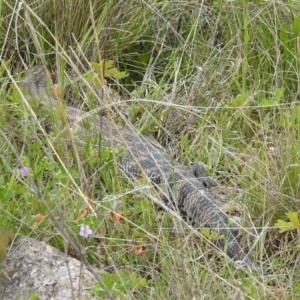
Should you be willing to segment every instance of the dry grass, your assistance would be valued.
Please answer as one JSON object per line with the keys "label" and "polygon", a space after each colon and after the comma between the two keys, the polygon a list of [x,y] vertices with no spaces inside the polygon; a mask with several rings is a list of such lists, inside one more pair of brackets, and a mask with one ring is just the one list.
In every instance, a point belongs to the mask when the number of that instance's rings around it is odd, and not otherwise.
{"label": "dry grass", "polygon": [[[97,265],[100,260],[110,272],[118,274],[120,281],[115,296],[143,299],[294,299],[299,297],[298,239],[292,232],[283,235],[273,226],[277,219],[284,219],[287,211],[299,212],[299,34],[300,28],[299,9],[294,1],[257,1],[256,5],[248,1],[191,1],[187,2],[157,1],[105,1],[54,1],[1,1],[1,97],[0,128],[5,139],[0,140],[0,170],[1,226],[7,226],[20,234],[41,238],[63,250],[63,242],[57,224],[47,217],[41,222],[37,216],[48,216],[48,212],[40,202],[40,196],[45,200],[54,217],[64,215],[64,228],[70,240],[88,247],[88,262]],[[75,83],[73,105],[93,108],[102,106],[104,112],[123,126],[133,124],[136,129],[154,140],[178,161],[188,167],[195,162],[202,162],[215,180],[232,191],[231,197],[243,207],[244,227],[251,232],[251,239],[244,238],[243,243],[254,247],[252,254],[257,262],[265,267],[285,285],[285,296],[263,279],[236,269],[222,253],[217,261],[210,244],[196,238],[183,222],[155,208],[147,198],[156,198],[156,192],[138,193],[139,185],[124,183],[115,167],[114,156],[108,149],[101,150],[101,164],[98,156],[89,149],[79,149],[79,161],[69,149],[60,134],[64,125],[60,117],[42,109],[36,113],[41,121],[47,118],[53,125],[48,139],[58,155],[53,153],[33,118],[33,114],[10,84],[14,78],[17,84],[24,75],[23,70],[42,63],[55,70],[62,95],[70,96],[70,86],[65,75],[71,73],[82,78],[82,74],[91,69],[90,62],[113,58],[119,70],[128,72],[130,76],[119,81],[107,77],[107,84],[121,96],[121,103],[108,97],[104,103],[97,103],[90,90]],[[96,234],[86,242],[78,237],[79,227],[88,224]],[[92,204],[97,216],[81,214],[88,199]],[[27,165],[35,182],[21,176],[17,170]],[[146,280],[135,289],[131,275]],[[89,194],[85,186],[81,171],[88,180]],[[124,218],[122,222],[113,214],[120,211]],[[137,255],[136,250],[142,246],[143,255]],[[109,279],[101,278],[108,284]]]}

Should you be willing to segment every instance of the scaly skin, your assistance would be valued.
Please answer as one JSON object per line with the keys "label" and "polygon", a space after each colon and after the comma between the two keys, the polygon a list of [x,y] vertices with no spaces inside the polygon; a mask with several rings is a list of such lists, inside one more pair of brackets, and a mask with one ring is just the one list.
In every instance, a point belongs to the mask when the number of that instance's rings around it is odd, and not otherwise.
{"label": "scaly skin", "polygon": [[[100,116],[92,112],[87,113],[74,107],[66,106],[65,111],[71,127],[75,125],[77,132],[75,137],[77,142],[83,142],[79,137],[92,136],[99,135],[100,131],[104,136],[106,141],[106,146],[114,148],[119,144],[127,151],[123,159],[119,165],[120,169],[131,179],[143,176],[147,176],[156,185],[162,185],[166,187],[162,193],[162,197],[166,205],[173,210],[178,213],[192,226],[197,229],[198,228],[209,227],[225,238],[217,241],[216,245],[221,249],[226,251],[229,256],[235,260],[241,260],[253,270],[258,271],[257,267],[248,257],[235,237],[234,231],[228,228],[228,217],[225,212],[221,209],[219,203],[211,195],[206,187],[214,184],[205,177],[201,180],[202,171],[194,166],[190,171],[176,163],[171,163],[172,160],[170,156],[154,146],[145,138],[137,134],[119,126]],[[50,77],[43,66],[35,66],[25,78],[22,87],[37,100],[50,108],[55,107],[55,101],[49,94],[49,87]],[[89,128],[87,129],[83,126],[82,121],[78,120],[79,115],[84,122],[89,122]]]}

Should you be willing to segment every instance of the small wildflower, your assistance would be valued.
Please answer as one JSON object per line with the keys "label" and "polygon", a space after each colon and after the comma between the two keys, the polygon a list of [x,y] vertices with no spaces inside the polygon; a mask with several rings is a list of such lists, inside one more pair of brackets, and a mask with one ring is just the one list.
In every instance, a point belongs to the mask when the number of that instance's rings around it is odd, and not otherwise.
{"label": "small wildflower", "polygon": [[23,177],[28,177],[29,173],[29,168],[25,166],[19,169],[18,170],[20,176]]}
{"label": "small wildflower", "polygon": [[75,117],[75,121],[78,122],[80,122],[82,119],[80,115],[76,115]]}
{"label": "small wildflower", "polygon": [[87,239],[91,234],[92,236],[93,231],[90,229],[89,225],[82,225],[80,228],[80,230],[79,235]]}
{"label": "small wildflower", "polygon": [[24,125],[29,125],[29,123],[28,119],[21,119],[21,123]]}

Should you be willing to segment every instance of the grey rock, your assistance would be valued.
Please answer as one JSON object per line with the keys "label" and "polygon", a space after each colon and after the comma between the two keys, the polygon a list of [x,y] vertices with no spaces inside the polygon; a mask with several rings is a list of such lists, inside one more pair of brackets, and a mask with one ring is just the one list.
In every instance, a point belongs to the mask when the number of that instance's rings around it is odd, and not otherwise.
{"label": "grey rock", "polygon": [[0,299],[5,300],[15,300],[13,299],[27,300],[34,292],[39,297],[32,299],[47,300],[93,299],[95,300],[100,298],[91,296],[90,292],[96,280],[92,274],[84,268],[80,261],[69,257],[43,242],[38,241],[28,237],[24,237],[16,241],[12,246],[1,268],[3,272],[0,293]]}

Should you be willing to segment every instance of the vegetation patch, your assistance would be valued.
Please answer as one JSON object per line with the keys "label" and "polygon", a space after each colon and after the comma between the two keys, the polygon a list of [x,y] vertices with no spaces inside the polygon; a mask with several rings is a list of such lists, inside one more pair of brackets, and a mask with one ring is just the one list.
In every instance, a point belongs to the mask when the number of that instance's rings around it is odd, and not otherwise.
{"label": "vegetation patch", "polygon": [[[0,2],[1,38],[0,89],[0,218],[0,263],[4,258],[11,237],[29,236],[44,241],[78,258],[75,249],[65,243],[65,235],[75,242],[91,264],[103,271],[99,277],[114,297],[122,299],[299,299],[299,197],[300,193],[299,174],[300,109],[299,94],[299,58],[300,10],[297,1],[268,2],[264,1],[159,1],[117,1],[31,0],[18,2],[8,0]],[[144,135],[187,168],[197,162],[204,164],[212,178],[230,192],[231,199],[242,207],[241,243],[250,251],[255,262],[269,271],[269,275],[264,277],[238,268],[224,253],[218,253],[211,242],[218,239],[214,232],[206,229],[195,231],[180,218],[161,209],[161,195],[147,178],[132,182],[119,170],[118,164],[127,152],[122,146],[111,149],[101,135],[82,136],[80,130],[71,130],[64,111],[67,102],[88,112],[95,110],[117,124]],[[21,82],[27,70],[41,63],[48,67],[56,84],[52,92],[60,107],[52,112],[21,89]],[[104,299],[105,292],[100,285],[94,287],[92,294]],[[274,287],[271,283],[274,278],[279,281]],[[242,231],[247,231],[248,238],[243,237]],[[109,92],[97,93],[101,88]],[[84,126],[88,130],[90,125],[86,122]]]}

